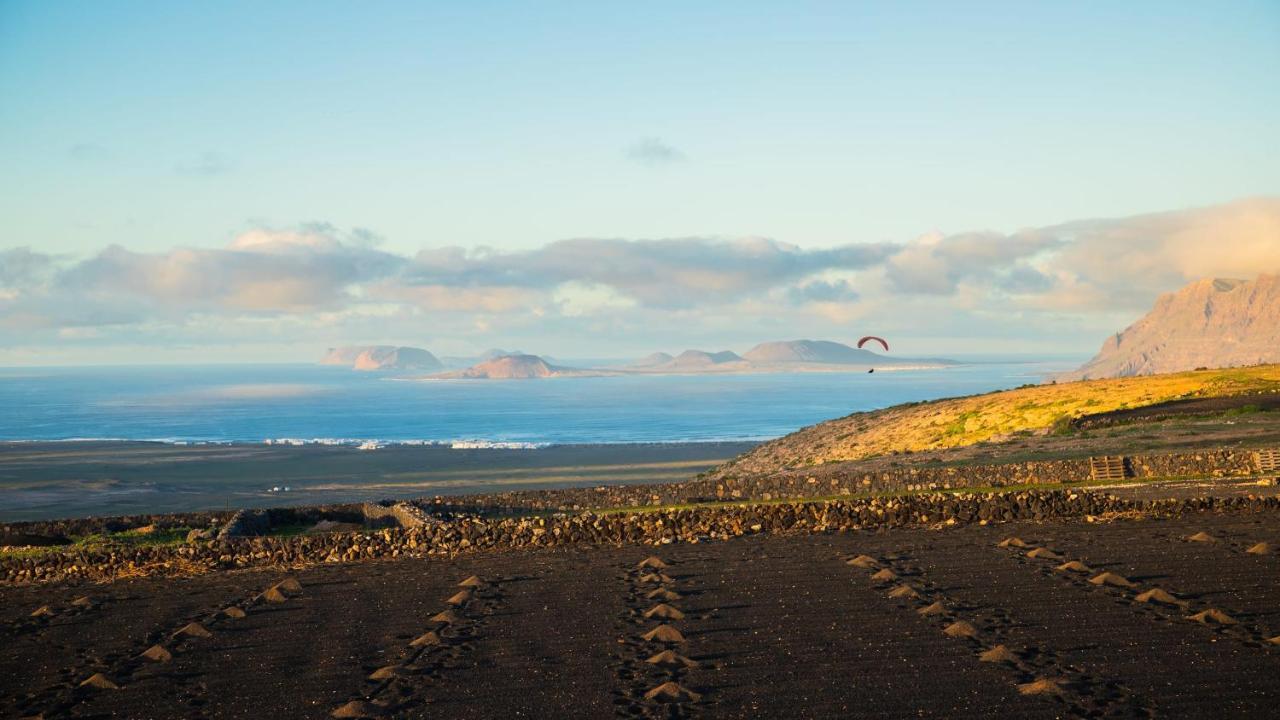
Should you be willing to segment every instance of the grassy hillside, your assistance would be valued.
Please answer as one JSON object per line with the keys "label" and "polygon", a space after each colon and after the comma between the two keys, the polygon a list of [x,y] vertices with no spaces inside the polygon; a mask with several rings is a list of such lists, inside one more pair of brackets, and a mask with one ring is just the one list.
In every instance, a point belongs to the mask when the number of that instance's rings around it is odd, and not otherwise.
{"label": "grassy hillside", "polygon": [[988,394],[905,405],[859,413],[815,425],[766,444],[715,470],[714,476],[739,475],[773,472],[788,468],[862,459],[888,454],[943,449],[1009,439],[1019,435],[1050,434],[1080,416],[1151,405],[1172,400],[1280,392],[1280,364],[1253,367],[1031,386]]}

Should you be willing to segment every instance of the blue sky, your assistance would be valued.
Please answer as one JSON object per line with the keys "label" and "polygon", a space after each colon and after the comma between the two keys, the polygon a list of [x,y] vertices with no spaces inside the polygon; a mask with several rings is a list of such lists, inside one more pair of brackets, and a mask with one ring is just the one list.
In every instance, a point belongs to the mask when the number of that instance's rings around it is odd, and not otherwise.
{"label": "blue sky", "polygon": [[[1009,278],[1030,267],[1049,280],[978,298],[971,278],[927,288],[903,286],[892,267],[920,254],[814,266],[812,253],[855,246],[903,245],[978,232],[1023,239],[1027,228],[1059,228],[1074,221],[1219,207],[1280,192],[1280,4],[1255,3],[546,3],[57,3],[0,1],[0,249],[29,248],[0,257],[0,362],[201,355],[299,359],[339,339],[423,344],[449,352],[545,341],[548,354],[594,354],[603,327],[620,352],[726,345],[789,329],[841,339],[878,307],[908,307],[895,330],[920,349],[982,345],[993,322],[1029,350],[1094,348],[1103,334],[1194,273],[1174,257],[1135,298],[1053,258],[1062,248],[1002,244]],[[377,251],[415,265],[412,293],[353,270],[285,302],[225,304],[224,287],[177,313],[144,311],[174,300],[162,291],[120,303],[117,281],[89,292],[73,283],[106,248],[118,245],[144,262],[183,249],[228,250],[263,232],[284,243],[315,232],[343,247]],[[731,289],[720,299],[676,282],[680,306],[652,301],[667,290],[556,270],[506,285],[476,269],[477,257],[509,254],[507,265],[555,255],[555,243],[572,239],[673,241],[661,270]],[[753,268],[728,280],[706,274],[721,262],[737,268],[750,238],[780,243],[784,263],[810,268],[808,275]],[[1251,228],[1237,242],[1251,249],[1275,241],[1270,204],[1245,203],[1258,222],[1215,219]],[[437,254],[448,247],[470,253],[467,279],[443,278]],[[1280,270],[1278,256],[1249,252],[1215,270]],[[1074,283],[1097,294],[1068,302],[1044,300]],[[93,319],[56,310],[87,302],[110,308]],[[1044,312],[1070,332],[1044,333]],[[754,294],[735,289],[742,279],[767,284]],[[583,263],[595,262],[594,246],[579,246]]]}

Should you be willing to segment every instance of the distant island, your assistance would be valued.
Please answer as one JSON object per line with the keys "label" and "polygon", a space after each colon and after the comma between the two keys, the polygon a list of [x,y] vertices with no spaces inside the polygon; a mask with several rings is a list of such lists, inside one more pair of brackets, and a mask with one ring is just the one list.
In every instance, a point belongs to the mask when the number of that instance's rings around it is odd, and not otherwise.
{"label": "distant island", "polygon": [[509,354],[489,353],[470,367],[423,376],[418,379],[522,379],[635,375],[756,373],[771,372],[844,372],[864,370],[900,370],[941,368],[956,364],[950,360],[894,358],[830,341],[796,340],[760,343],[742,355],[729,350],[709,351],[690,349],[674,355],[660,351],[634,361],[616,366],[581,368],[562,366],[536,355],[520,353]]}
{"label": "distant island", "polygon": [[421,348],[381,345],[377,346],[349,346],[330,348],[325,356],[320,360],[320,364],[325,365],[346,366],[358,371],[437,371],[443,369],[443,364],[430,352]]}
{"label": "distant island", "polygon": [[1158,374],[1205,368],[1224,368],[1280,362],[1280,275],[1262,274],[1252,281],[1236,279],[1204,279],[1160,297],[1151,311],[1124,330],[1108,338],[1097,355],[1077,370],[1057,376],[1058,380],[1081,380]]}

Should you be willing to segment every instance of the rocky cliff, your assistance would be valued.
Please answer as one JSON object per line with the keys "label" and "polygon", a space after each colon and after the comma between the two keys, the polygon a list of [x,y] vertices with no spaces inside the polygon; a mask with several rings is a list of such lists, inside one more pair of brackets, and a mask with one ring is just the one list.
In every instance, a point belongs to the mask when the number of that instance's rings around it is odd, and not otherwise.
{"label": "rocky cliff", "polygon": [[1221,368],[1280,362],[1280,275],[1261,275],[1254,280],[1204,279],[1160,297],[1151,312],[1121,332],[1107,339],[1098,354],[1082,367],[1057,379],[1068,380],[1132,376],[1183,371],[1202,367]]}

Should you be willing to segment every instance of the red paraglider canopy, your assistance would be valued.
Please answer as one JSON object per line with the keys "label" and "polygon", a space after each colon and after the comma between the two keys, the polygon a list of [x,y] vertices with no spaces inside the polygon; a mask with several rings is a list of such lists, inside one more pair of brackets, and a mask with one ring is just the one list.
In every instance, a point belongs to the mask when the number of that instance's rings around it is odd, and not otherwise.
{"label": "red paraglider canopy", "polygon": [[889,351],[889,345],[884,339],[876,336],[865,336],[860,339],[857,344],[858,349],[868,342],[873,340],[878,342],[883,346],[885,351]]}

